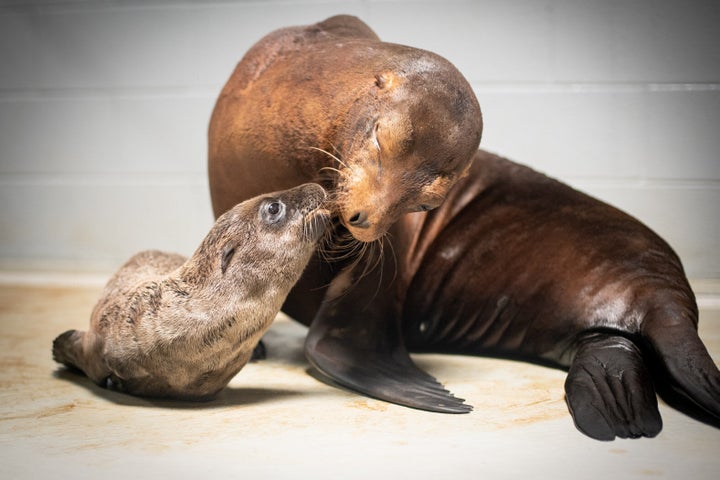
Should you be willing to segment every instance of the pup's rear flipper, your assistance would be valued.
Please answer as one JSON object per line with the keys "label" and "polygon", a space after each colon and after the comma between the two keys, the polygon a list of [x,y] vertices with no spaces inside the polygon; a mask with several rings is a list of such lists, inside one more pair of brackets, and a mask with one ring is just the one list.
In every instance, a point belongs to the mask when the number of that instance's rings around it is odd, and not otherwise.
{"label": "pup's rear flipper", "polygon": [[655,357],[653,363],[656,367],[656,375],[659,393],[676,408],[703,421],[720,428],[720,372],[699,337],[694,322],[689,318],[668,315],[648,321],[643,329],[645,340]]}
{"label": "pup's rear flipper", "polygon": [[615,335],[598,333],[581,341],[576,355],[571,365],[565,385],[567,403],[577,428],[588,436],[600,440],[613,440],[616,436],[622,438],[653,437],[660,432],[662,425],[651,375],[646,366],[639,348],[629,339]]}
{"label": "pup's rear flipper", "polygon": [[79,359],[82,358],[82,340],[85,333],[75,330],[68,330],[56,338],[53,342],[53,358],[55,361],[73,369],[82,370]]}
{"label": "pup's rear flipper", "polygon": [[93,332],[86,332],[75,330],[69,330],[58,336],[53,342],[53,357],[55,361],[64,365],[70,369],[83,373],[95,383],[104,387],[106,386],[106,379],[111,373],[100,353],[102,349],[102,343]]}

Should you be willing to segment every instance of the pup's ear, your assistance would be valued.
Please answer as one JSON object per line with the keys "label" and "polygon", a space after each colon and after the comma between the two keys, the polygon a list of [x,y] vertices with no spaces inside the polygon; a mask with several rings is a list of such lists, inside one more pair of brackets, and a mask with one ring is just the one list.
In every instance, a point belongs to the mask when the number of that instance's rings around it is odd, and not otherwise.
{"label": "pup's ear", "polygon": [[235,246],[228,245],[223,249],[221,263],[221,270],[223,274],[224,274],[235,252]]}

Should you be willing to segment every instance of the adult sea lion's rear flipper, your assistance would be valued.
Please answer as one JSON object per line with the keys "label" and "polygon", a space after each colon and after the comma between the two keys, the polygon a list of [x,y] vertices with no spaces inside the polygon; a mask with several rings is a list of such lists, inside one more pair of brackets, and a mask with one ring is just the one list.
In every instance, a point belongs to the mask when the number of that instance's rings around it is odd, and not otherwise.
{"label": "adult sea lion's rear flipper", "polygon": [[695,318],[691,315],[686,315],[661,310],[650,313],[644,323],[642,334],[655,357],[653,362],[658,380],[658,390],[663,398],[680,410],[716,427],[720,427],[720,372],[698,335]]}
{"label": "adult sea lion's rear flipper", "polygon": [[[445,413],[468,413],[473,409],[461,399],[455,397],[433,377],[416,366],[404,345],[397,316],[393,315],[391,289],[377,283],[382,281],[379,269],[363,277],[350,290],[323,304],[311,325],[306,339],[305,350],[307,358],[318,371],[340,385],[372,397],[401,405],[429,411]],[[342,275],[333,282],[345,282],[349,279]]]}
{"label": "adult sea lion's rear flipper", "polygon": [[577,428],[590,437],[600,440],[613,440],[616,436],[622,438],[654,437],[660,432],[662,425],[651,375],[643,359],[640,349],[629,339],[611,334],[597,333],[581,341],[569,371],[565,386],[567,403]]}

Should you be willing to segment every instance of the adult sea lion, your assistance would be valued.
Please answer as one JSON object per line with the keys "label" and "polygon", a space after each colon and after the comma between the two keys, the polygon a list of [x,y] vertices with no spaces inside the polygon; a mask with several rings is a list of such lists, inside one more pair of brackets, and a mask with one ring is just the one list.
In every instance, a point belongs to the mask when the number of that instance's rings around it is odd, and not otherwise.
{"label": "adult sea lion", "polygon": [[653,382],[663,380],[717,423],[720,418],[720,373],[697,335],[697,307],[677,256],[662,239],[630,216],[529,169],[477,149],[482,126],[479,108],[468,85],[451,65],[429,53],[381,42],[365,24],[353,17],[340,16],[308,27],[284,28],[265,37],[245,55],[221,93],[211,120],[209,134],[209,167],[211,192],[216,216],[237,201],[260,192],[311,180],[324,182],[337,204],[336,242],[347,242],[346,233],[365,243],[382,237],[384,248],[366,249],[363,257],[316,256],[282,307],[286,313],[310,327],[306,343],[307,358],[320,372],[340,384],[376,398],[429,411],[460,413],[472,410],[411,361],[408,350],[522,357],[568,368],[566,398],[578,429],[595,438],[654,436],[662,429]]}
{"label": "adult sea lion", "polygon": [[317,184],[305,184],[290,190],[257,197],[237,205],[219,218],[191,258],[155,251],[146,251],[135,255],[110,279],[92,313],[89,332],[70,330],[56,338],[52,347],[55,361],[81,370],[97,384],[136,395],[201,400],[210,398],[226,386],[248,361],[253,350],[279,310],[288,292],[300,276],[325,228],[327,211],[320,207],[326,196],[325,191]]}

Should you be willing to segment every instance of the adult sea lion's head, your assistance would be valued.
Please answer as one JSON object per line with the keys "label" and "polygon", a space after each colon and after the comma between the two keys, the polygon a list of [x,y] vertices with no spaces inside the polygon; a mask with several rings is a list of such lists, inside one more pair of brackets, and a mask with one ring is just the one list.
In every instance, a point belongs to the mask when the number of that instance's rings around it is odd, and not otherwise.
{"label": "adult sea lion's head", "polygon": [[[450,62],[430,52],[391,44],[384,44],[390,52],[383,50],[381,54],[392,55],[391,68],[368,73],[366,90],[352,106],[339,133],[338,149],[342,154],[341,174],[337,186],[336,208],[341,221],[356,239],[367,242],[380,238],[403,214],[434,209],[442,203],[448,191],[468,168],[480,141],[482,130],[482,119],[479,104],[468,82]],[[369,46],[370,55],[378,54]]]}

